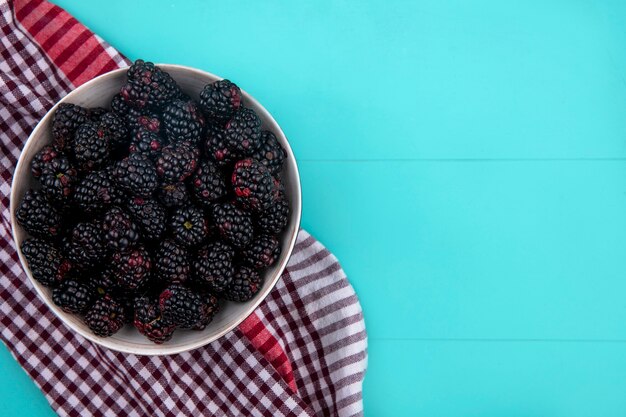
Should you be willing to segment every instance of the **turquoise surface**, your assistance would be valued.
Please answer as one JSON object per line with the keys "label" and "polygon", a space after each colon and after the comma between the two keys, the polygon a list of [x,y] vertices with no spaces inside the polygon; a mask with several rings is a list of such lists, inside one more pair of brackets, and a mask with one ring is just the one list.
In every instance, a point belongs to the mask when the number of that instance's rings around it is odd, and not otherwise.
{"label": "turquoise surface", "polygon": [[[626,3],[621,1],[328,1],[200,1],[110,0],[106,2],[56,1],[129,57],[195,66],[235,80],[268,108],[283,127],[300,162],[304,197],[303,225],[339,257],[362,302],[369,334],[369,367],[365,382],[364,396],[366,416],[626,416],[626,67]],[[52,414],[43,398],[3,347],[0,351],[0,394],[8,416]]]}

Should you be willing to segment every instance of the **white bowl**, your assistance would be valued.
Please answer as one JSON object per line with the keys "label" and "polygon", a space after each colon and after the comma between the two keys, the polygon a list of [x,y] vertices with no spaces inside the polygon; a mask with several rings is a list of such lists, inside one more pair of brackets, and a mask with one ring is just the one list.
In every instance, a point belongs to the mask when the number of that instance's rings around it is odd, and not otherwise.
{"label": "white bowl", "polygon": [[[32,132],[23,149],[13,178],[10,205],[13,237],[16,243],[21,264],[40,297],[64,324],[79,334],[95,343],[117,351],[145,355],[164,355],[178,353],[197,348],[214,341],[233,329],[252,313],[274,287],[286,265],[295,245],[301,217],[301,189],[298,169],[294,155],[282,130],[265,108],[243,90],[244,103],[256,111],[263,123],[263,128],[272,131],[286,151],[287,156],[282,173],[286,194],[290,202],[291,213],[288,226],[280,237],[282,252],[280,258],[276,264],[264,272],[265,278],[263,287],[253,299],[245,303],[225,302],[211,324],[203,331],[177,330],[171,340],[161,345],[154,344],[141,335],[134,327],[128,325],[110,338],[102,338],[94,335],[83,322],[80,317],[64,312],[52,302],[51,290],[34,280],[23,255],[19,249],[27,234],[16,221],[16,210],[25,193],[35,182],[30,170],[30,163],[35,154],[45,145],[51,142],[51,127],[52,117],[58,105],[65,102],[88,107],[108,107],[113,96],[120,90],[126,79],[126,69],[118,69],[102,75],[82,85],[67,95],[48,112]],[[171,74],[185,93],[196,100],[203,86],[222,78],[215,75],[193,68],[178,65],[158,65]]]}

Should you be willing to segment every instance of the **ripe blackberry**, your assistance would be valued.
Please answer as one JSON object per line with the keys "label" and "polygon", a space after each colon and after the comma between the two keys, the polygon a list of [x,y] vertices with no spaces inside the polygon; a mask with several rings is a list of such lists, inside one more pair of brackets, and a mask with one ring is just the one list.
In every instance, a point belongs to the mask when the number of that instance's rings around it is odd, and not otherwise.
{"label": "ripe blackberry", "polygon": [[125,121],[120,116],[113,112],[108,112],[101,116],[98,127],[103,130],[109,139],[111,148],[117,149],[127,144],[129,133]]}
{"label": "ripe blackberry", "polygon": [[159,300],[159,307],[164,318],[182,328],[190,328],[199,323],[204,321],[209,313],[205,303],[199,295],[188,288],[178,284],[171,284],[160,293]]}
{"label": "ripe blackberry", "polygon": [[135,291],[143,286],[149,279],[152,266],[152,261],[148,252],[142,245],[140,245],[126,252],[117,252],[111,257],[111,262],[113,270],[113,274],[116,279],[119,286],[127,290]]}
{"label": "ripe blackberry", "polygon": [[175,241],[182,246],[187,248],[198,245],[207,237],[209,232],[208,228],[208,224],[201,209],[191,206],[176,208],[169,220],[169,226]]}
{"label": "ripe blackberry", "polygon": [[42,172],[39,178],[42,189],[47,196],[53,201],[63,203],[68,200],[78,179],[78,174],[76,170],[70,163],[68,159],[60,153],[56,158],[52,159],[42,166]]}
{"label": "ripe blackberry", "polygon": [[227,300],[238,302],[244,302],[253,298],[261,288],[263,283],[263,277],[255,270],[246,266],[241,266],[236,272],[232,282],[223,294]]}
{"label": "ripe blackberry", "polygon": [[103,170],[91,172],[80,181],[76,187],[73,197],[79,208],[89,214],[94,214],[107,209],[110,205],[121,203],[121,193],[115,186],[108,170]]}
{"label": "ripe blackberry", "polygon": [[211,291],[220,292],[224,290],[231,283],[234,273],[233,260],[235,253],[233,249],[228,245],[219,241],[210,244],[200,249],[195,257],[194,268],[194,277],[197,282],[202,284]]}
{"label": "ripe blackberry", "polygon": [[158,180],[156,171],[154,165],[147,156],[140,154],[133,154],[116,163],[112,171],[113,179],[120,188],[132,195],[143,197],[149,197],[155,190],[158,184]]}
{"label": "ripe blackberry", "polygon": [[255,159],[248,158],[243,160],[238,161],[235,165],[231,180],[236,196],[236,202],[246,209],[258,212],[264,211],[270,207],[278,197],[278,191],[275,184],[274,179],[266,167]]}
{"label": "ripe blackberry", "polygon": [[208,84],[204,87],[200,94],[200,104],[208,117],[222,124],[226,123],[242,105],[243,100],[241,91],[237,85],[225,79]]}
{"label": "ripe blackberry", "polygon": [[160,238],[165,231],[166,227],[166,209],[154,200],[137,197],[131,197],[127,203],[127,209],[133,221],[140,227],[142,236],[149,240],[156,240]]}
{"label": "ripe blackberry", "polygon": [[256,219],[256,226],[259,232],[269,234],[277,234],[283,231],[287,225],[289,218],[290,209],[289,208],[289,203],[282,194],[277,201],[266,210],[260,213]]}
{"label": "ripe blackberry", "polygon": [[16,216],[18,223],[30,234],[37,237],[46,238],[54,238],[58,236],[61,230],[61,225],[62,219],[60,214],[51,204],[42,191],[38,190],[29,190],[26,193],[17,211]]}
{"label": "ripe blackberry", "polygon": [[129,151],[131,154],[136,153],[141,153],[148,156],[150,159],[155,160],[160,153],[164,145],[163,140],[158,134],[147,130],[141,130],[136,133],[131,142],[129,147]]}
{"label": "ripe blackberry", "polygon": [[87,123],[80,126],[76,131],[74,136],[73,151],[76,162],[80,168],[86,171],[90,171],[98,168],[104,165],[108,160],[110,152],[109,145],[109,137],[105,130],[92,123]]}
{"label": "ripe blackberry", "polygon": [[92,294],[88,285],[73,279],[69,279],[64,281],[57,287],[52,290],[52,298],[54,303],[67,313],[81,314],[91,305],[92,299]]}
{"label": "ripe blackberry", "polygon": [[133,323],[139,332],[155,343],[160,344],[170,340],[176,328],[176,325],[163,318],[158,304],[158,300],[153,300],[146,296],[138,297],[134,302],[134,319]]}
{"label": "ripe blackberry", "polygon": [[243,262],[248,265],[258,270],[266,268],[274,264],[279,258],[281,251],[280,245],[276,237],[271,235],[260,235],[255,237],[249,246],[242,252]]}
{"label": "ripe blackberry", "polygon": [[156,276],[162,283],[184,282],[188,279],[190,272],[190,263],[186,249],[180,246],[173,241],[168,239],[160,243],[155,255],[155,270]]}
{"label": "ripe blackberry", "polygon": [[218,298],[214,295],[209,293],[203,294],[201,292],[200,296],[203,301],[204,305],[204,314],[202,319],[191,327],[192,330],[200,331],[205,329],[206,327],[212,320],[215,315],[219,310],[219,302]]}
{"label": "ripe blackberry", "polygon": [[31,170],[32,174],[35,178],[39,178],[42,174],[45,167],[47,165],[52,161],[56,159],[61,153],[54,146],[49,145],[45,146],[36,154],[31,162]]}
{"label": "ripe blackberry", "polygon": [[125,251],[136,244],[140,238],[138,226],[132,220],[130,216],[119,207],[114,206],[107,211],[104,216],[102,222],[102,228],[104,232],[104,239],[108,247],[116,251]]}
{"label": "ripe blackberry", "polygon": [[224,175],[216,165],[210,161],[202,161],[197,169],[192,176],[190,183],[196,200],[206,207],[210,207],[214,203],[227,196],[228,192]]}
{"label": "ripe blackberry", "polygon": [[253,231],[252,220],[250,214],[238,208],[232,204],[228,203],[224,204],[218,204],[214,206],[212,211],[214,223],[223,239],[228,243],[232,244],[235,248],[242,249],[246,247],[252,240],[253,236]]}
{"label": "ripe blackberry", "polygon": [[67,103],[62,103],[57,108],[54,114],[52,122],[52,133],[55,147],[60,150],[62,150],[69,146],[73,141],[74,134],[78,127],[90,121],[88,112],[85,108],[75,105]]}
{"label": "ripe blackberry", "polygon": [[273,133],[267,130],[262,132],[261,145],[251,156],[266,166],[272,175],[278,175],[282,168],[283,163],[286,157],[286,153]]}
{"label": "ripe blackberry", "polygon": [[240,157],[249,156],[258,149],[261,144],[261,121],[254,111],[248,108],[243,108],[237,112],[225,126],[224,137],[225,144],[231,153]]}
{"label": "ripe blackberry", "polygon": [[124,99],[120,93],[117,93],[113,98],[111,102],[111,110],[119,116],[123,118],[129,113],[130,107],[128,103]]}
{"label": "ripe blackberry", "polygon": [[150,62],[145,62],[142,60],[136,60],[129,68],[127,72],[127,83],[121,88],[121,94],[124,99],[136,108],[151,107],[161,107],[168,101],[172,100],[180,95],[180,91],[176,83],[169,74]]}
{"label": "ripe blackberry", "polygon": [[87,311],[85,315],[85,322],[93,333],[101,337],[108,337],[114,334],[122,328],[124,324],[124,310],[123,305],[108,295],[97,300]]}
{"label": "ripe blackberry", "polygon": [[131,136],[134,137],[141,131],[148,131],[157,134],[161,133],[163,124],[161,120],[161,116],[157,112],[146,109],[140,110],[134,108],[130,108],[126,116],[126,122]]}
{"label": "ripe blackberry", "polygon": [[100,121],[102,117],[103,116],[108,113],[107,109],[100,107],[96,107],[98,108],[91,108],[86,110],[88,110],[89,120],[96,123]]}
{"label": "ripe blackberry", "polygon": [[109,295],[115,293],[119,293],[119,289],[116,278],[113,273],[113,269],[108,265],[100,271],[95,273],[89,280],[88,284],[92,289],[95,295],[100,296],[104,296]]}
{"label": "ripe blackberry", "polygon": [[194,172],[198,164],[199,152],[198,148],[187,142],[177,142],[164,147],[160,156],[156,162],[156,173],[167,183],[182,182]]}
{"label": "ripe blackberry", "polygon": [[104,241],[102,231],[98,225],[91,223],[78,223],[69,234],[66,246],[67,255],[73,264],[80,268],[88,269],[98,265],[104,260],[106,254]]}
{"label": "ripe blackberry", "polygon": [[55,286],[64,280],[68,275],[72,268],[71,262],[63,258],[59,250],[51,244],[45,241],[35,238],[30,238],[22,242],[21,249],[22,253],[26,259],[32,275],[37,281],[46,286]]}
{"label": "ripe blackberry", "polygon": [[183,206],[188,204],[189,200],[186,184],[181,182],[181,183],[166,184],[162,184],[157,191],[157,197],[160,202],[167,207],[171,208]]}
{"label": "ripe blackberry", "polygon": [[205,120],[197,106],[193,101],[174,100],[165,107],[163,113],[163,118],[164,128],[166,136],[170,142],[188,141],[194,144],[198,143],[201,137],[205,124]]}
{"label": "ripe blackberry", "polygon": [[205,143],[205,152],[208,157],[215,162],[218,166],[223,167],[231,163],[237,156],[231,152],[226,145],[224,137],[224,130],[218,127],[211,125],[207,127]]}

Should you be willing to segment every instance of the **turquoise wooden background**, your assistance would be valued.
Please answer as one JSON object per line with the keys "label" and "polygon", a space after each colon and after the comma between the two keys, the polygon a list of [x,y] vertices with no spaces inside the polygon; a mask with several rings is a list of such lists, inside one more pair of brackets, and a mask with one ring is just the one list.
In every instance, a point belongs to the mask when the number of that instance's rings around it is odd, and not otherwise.
{"label": "turquoise wooden background", "polygon": [[[366,416],[625,416],[626,404],[626,3],[622,1],[351,1],[201,1],[109,0],[102,2],[59,0],[60,4],[128,56],[195,66],[233,79],[262,102],[282,125],[294,148],[301,167],[304,197],[303,226],[337,254],[361,299],[369,335],[369,366],[364,389]],[[0,351],[0,393],[7,416],[51,414],[45,401],[3,347]]]}

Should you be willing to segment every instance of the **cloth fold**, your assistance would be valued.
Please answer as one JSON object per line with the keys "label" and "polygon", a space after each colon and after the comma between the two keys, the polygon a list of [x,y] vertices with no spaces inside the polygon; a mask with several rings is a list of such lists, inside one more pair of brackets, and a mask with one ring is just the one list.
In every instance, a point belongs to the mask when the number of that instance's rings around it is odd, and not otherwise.
{"label": "cloth fold", "polygon": [[367,362],[367,338],[361,308],[355,293],[335,257],[305,231],[301,230],[289,264],[275,288],[257,310],[236,329],[214,343],[186,353],[164,357],[151,357],[123,354],[102,348],[73,333],[56,318],[37,296],[21,268],[11,236],[9,202],[11,178],[22,146],[39,119],[66,93],[97,75],[129,64],[127,59],[60,8],[44,0],[0,0],[0,171],[0,336],[13,355],[40,388],[55,411],[61,415],[152,416],[208,415],[301,416],[362,416],[362,384]]}

